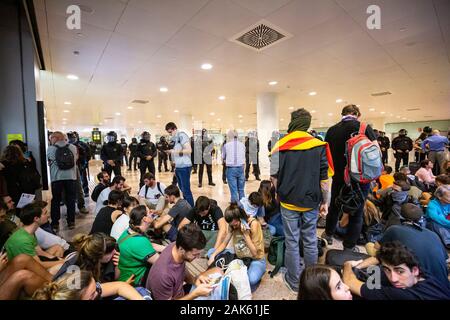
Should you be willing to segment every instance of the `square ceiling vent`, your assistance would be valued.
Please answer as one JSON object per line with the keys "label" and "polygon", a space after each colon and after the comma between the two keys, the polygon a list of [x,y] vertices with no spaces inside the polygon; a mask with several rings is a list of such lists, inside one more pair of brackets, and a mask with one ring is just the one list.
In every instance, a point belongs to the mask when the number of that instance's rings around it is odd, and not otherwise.
{"label": "square ceiling vent", "polygon": [[238,33],[229,39],[231,41],[245,47],[255,51],[260,52],[272,46],[288,39],[292,37],[292,35],[278,27],[265,20],[263,20],[253,25]]}

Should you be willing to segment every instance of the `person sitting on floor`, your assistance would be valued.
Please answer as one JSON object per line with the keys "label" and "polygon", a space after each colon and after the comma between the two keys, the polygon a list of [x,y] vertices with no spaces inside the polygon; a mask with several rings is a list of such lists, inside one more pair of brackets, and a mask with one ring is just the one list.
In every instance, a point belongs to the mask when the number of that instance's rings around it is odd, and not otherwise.
{"label": "person sitting on floor", "polygon": [[154,220],[153,225],[154,229],[161,229],[166,232],[167,239],[168,239],[172,242],[176,240],[179,225],[187,215],[188,215],[192,208],[186,199],[181,199],[180,191],[179,188],[173,185],[169,185],[165,190],[165,197],[169,204],[174,204],[167,214],[162,214],[161,216]]}
{"label": "person sitting on floor", "polygon": [[132,210],[138,206],[139,206],[139,201],[135,197],[127,196],[123,199],[122,206],[123,214],[118,217],[117,219],[114,223],[111,229],[110,235],[117,240],[119,239],[119,238],[125,230],[129,227],[129,223],[130,219],[129,217]]}
{"label": "person sitting on floor", "polygon": [[96,175],[99,182],[97,186],[94,189],[91,195],[91,199],[96,203],[101,192],[105,189],[110,186],[110,177],[107,171],[102,171]]}
{"label": "person sitting on floor", "polygon": [[404,174],[407,178],[407,180],[411,186],[414,186],[418,188],[423,192],[427,191],[427,189],[425,185],[421,182],[420,183],[419,178],[412,174],[411,173],[411,169],[410,171],[409,166],[402,166],[398,172]]}
{"label": "person sitting on floor", "polygon": [[[416,186],[410,183],[410,181],[405,174],[401,173],[402,172],[398,172],[393,174],[394,181],[403,181],[407,182],[410,186],[410,188],[408,192],[408,195],[412,197],[417,201],[423,200],[422,199],[423,191]],[[382,190],[378,190],[376,194],[380,196],[380,198],[386,195],[391,193],[393,190],[392,184],[391,187]]]}
{"label": "person sitting on floor", "polygon": [[392,186],[394,182],[395,181],[393,176],[391,174],[393,170],[392,167],[388,166],[385,166],[380,177],[378,178],[377,185],[377,192],[388,188]]}
{"label": "person sitting on floor", "polygon": [[313,265],[305,268],[300,277],[298,300],[352,300],[353,298],[349,288],[342,280],[339,274],[331,267],[323,265]]}
{"label": "person sitting on floor", "polygon": [[[127,283],[118,281],[105,283],[101,284],[96,282],[91,272],[83,270],[75,273],[66,273],[56,281],[48,283],[34,293],[33,300],[97,300],[108,297],[120,296],[128,300],[146,300],[137,290]],[[80,284],[76,286],[72,284],[75,283]]]}
{"label": "person sitting on floor", "polygon": [[32,203],[25,206],[22,210],[20,217],[23,227],[14,232],[6,242],[4,246],[8,255],[8,259],[11,260],[20,254],[25,254],[32,257],[44,267],[48,269],[58,265],[59,266],[63,263],[59,258],[55,256],[55,252],[65,251],[60,247],[52,247],[52,250],[45,251],[38,245],[35,233],[40,226],[48,222],[49,217],[48,212],[43,210],[38,204]]}
{"label": "person sitting on floor", "polygon": [[264,211],[264,219],[267,224],[272,235],[279,236],[284,236],[284,232],[281,214],[280,209],[280,204],[275,194],[275,188],[270,180],[263,180],[260,184],[258,191],[262,196]]}
{"label": "person sitting on floor", "polygon": [[223,252],[231,241],[233,245],[236,256],[247,264],[248,270],[248,275],[251,288],[253,293],[255,291],[260,282],[262,277],[266,271],[266,264],[264,242],[262,228],[258,220],[252,217],[248,217],[245,211],[233,202],[225,211],[224,215],[225,219],[229,226],[229,230],[225,239],[217,249],[211,249],[208,253],[209,260],[208,265],[214,264],[215,257]]}
{"label": "person sitting on floor", "polygon": [[178,231],[185,225],[191,223],[197,224],[201,229],[207,239],[207,243],[205,247],[205,252],[212,248],[217,248],[223,241],[226,235],[228,228],[228,226],[224,218],[221,208],[218,206],[217,201],[204,196],[199,196],[196,201],[194,208],[191,209],[187,216],[183,219],[178,227]]}
{"label": "person sitting on floor", "polygon": [[[267,224],[265,220],[264,221],[265,214],[262,195],[258,192],[253,192],[247,197],[242,198],[238,204],[242,207],[248,216],[251,217],[257,218],[263,228],[268,226],[267,225]],[[272,229],[272,231],[274,231],[275,232],[276,231]]]}
{"label": "person sitting on floor", "polygon": [[450,287],[449,282],[443,283],[430,275],[425,275],[422,271],[418,261],[411,251],[399,242],[387,242],[382,245],[376,256],[390,284],[385,286],[379,278],[376,283],[365,283],[358,280],[352,268],[361,263],[360,261],[348,261],[344,264],[343,275],[344,283],[348,286],[353,294],[368,300],[450,300]]}
{"label": "person sitting on floor", "polygon": [[143,177],[144,184],[139,192],[139,197],[140,203],[147,205],[151,209],[160,212],[166,207],[166,201],[164,195],[164,190],[166,189],[166,185],[156,180],[153,174],[148,171]]}
{"label": "person sitting on floor", "polygon": [[424,184],[427,190],[425,191],[432,191],[435,185],[435,177],[432,171],[433,167],[433,162],[427,159],[425,159],[420,163],[421,167],[416,173],[415,175],[419,180],[421,182]]}
{"label": "person sitting on floor", "polygon": [[[194,279],[186,269],[186,263],[191,262],[200,257],[206,244],[206,239],[198,225],[194,224],[187,224],[179,230],[175,243],[172,243],[162,252],[160,257],[152,267],[148,277],[146,288],[150,290],[155,300],[193,300],[200,297],[208,296],[211,292],[212,288],[209,284],[209,279],[207,275],[203,274]],[[195,284],[195,289],[192,290],[184,288],[184,282],[191,285]],[[221,271],[214,270],[216,273]]]}
{"label": "person sitting on floor", "polygon": [[108,235],[111,233],[112,226],[116,221],[122,214],[122,205],[124,197],[124,193],[120,191],[114,190],[109,193],[108,198],[108,205],[100,210],[96,216],[91,229],[90,234],[101,232]]}
{"label": "person sitting on floor", "polygon": [[110,187],[104,189],[100,194],[97,200],[95,212],[96,216],[97,215],[101,209],[107,205],[107,203],[108,197],[110,192],[114,190],[119,191],[124,191],[125,182],[125,178],[121,176],[115,176],[113,179]]}
{"label": "person sitting on floor", "polygon": [[[367,251],[371,256],[375,256],[377,251],[383,243],[398,241],[414,252],[416,256],[424,274],[432,275],[437,279],[442,282],[448,281],[448,273],[446,261],[448,259],[448,255],[438,236],[433,232],[425,228],[420,224],[423,217],[423,211],[421,208],[409,203],[401,206],[401,224],[391,226],[386,230],[381,239],[373,244],[366,244]],[[360,264],[356,268],[364,269],[371,265],[375,265],[379,263],[375,258],[368,258]]]}
{"label": "person sitting on floor", "polygon": [[450,185],[442,185],[434,192],[435,199],[431,200],[428,205],[426,212],[427,223],[427,227],[438,234],[447,249],[450,250]]}
{"label": "person sitting on floor", "polygon": [[146,235],[152,221],[150,215],[146,206],[140,205],[133,209],[130,214],[129,228],[124,231],[117,242],[120,250],[120,255],[119,266],[120,274],[119,281],[131,281],[135,285],[145,285],[146,277],[150,265],[154,265],[159,257],[159,253],[166,247],[151,243],[150,239]]}

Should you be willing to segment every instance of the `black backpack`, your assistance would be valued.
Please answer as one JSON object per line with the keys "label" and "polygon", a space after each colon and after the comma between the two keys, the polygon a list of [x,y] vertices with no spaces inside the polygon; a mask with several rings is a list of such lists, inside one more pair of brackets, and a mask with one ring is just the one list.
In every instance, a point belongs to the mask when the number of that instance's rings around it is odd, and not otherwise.
{"label": "black backpack", "polygon": [[18,175],[17,183],[19,188],[25,193],[32,194],[38,189],[42,187],[40,174],[30,165],[32,164],[24,164],[23,168],[20,171]]}
{"label": "black backpack", "polygon": [[57,165],[59,169],[63,170],[67,170],[72,169],[75,165],[75,159],[74,155],[70,149],[68,144],[67,143],[64,147],[60,147],[56,145],[55,146],[57,149],[55,153],[55,160]]}

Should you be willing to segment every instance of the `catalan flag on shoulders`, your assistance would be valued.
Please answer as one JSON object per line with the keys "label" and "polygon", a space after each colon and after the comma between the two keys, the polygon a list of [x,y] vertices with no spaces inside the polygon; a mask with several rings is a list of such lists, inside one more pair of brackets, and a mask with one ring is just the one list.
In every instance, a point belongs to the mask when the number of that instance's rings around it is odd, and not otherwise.
{"label": "catalan flag on shoulders", "polygon": [[306,132],[302,131],[293,131],[282,138],[277,142],[270,153],[271,155],[277,152],[287,151],[292,150],[308,150],[316,147],[325,145],[326,149],[326,153],[328,164],[328,177],[332,177],[334,174],[334,167],[330,149],[328,143],[315,138]]}

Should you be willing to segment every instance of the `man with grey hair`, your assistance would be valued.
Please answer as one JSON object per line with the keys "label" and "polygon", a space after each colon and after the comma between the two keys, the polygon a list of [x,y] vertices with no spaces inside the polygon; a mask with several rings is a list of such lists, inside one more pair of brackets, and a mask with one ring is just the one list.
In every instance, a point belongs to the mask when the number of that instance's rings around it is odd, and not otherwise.
{"label": "man with grey hair", "polygon": [[440,130],[433,130],[432,135],[427,138],[422,142],[421,147],[424,150],[428,150],[428,156],[429,160],[433,162],[434,166],[433,172],[435,176],[445,173],[445,169],[444,167],[446,163],[445,151],[449,144],[448,138],[440,135]]}
{"label": "man with grey hair", "polygon": [[450,250],[450,185],[443,185],[438,187],[434,194],[436,198],[429,202],[426,212],[427,222],[427,227],[438,234],[447,249]]}
{"label": "man with grey hair", "polygon": [[245,145],[238,140],[238,134],[236,130],[229,130],[227,137],[227,142],[222,148],[222,157],[226,165],[226,176],[228,183],[230,191],[231,197],[231,202],[236,202],[237,204],[239,200],[245,197],[244,189],[245,187],[245,178],[244,174],[245,156]]}
{"label": "man with grey hair", "polygon": [[77,148],[73,145],[68,143],[66,135],[56,130],[50,137],[51,144],[47,151],[48,164],[50,168],[51,188],[52,193],[51,208],[51,224],[55,232],[59,232],[60,207],[63,191],[65,195],[65,201],[67,208],[67,221],[69,229],[75,229],[75,209],[76,193],[77,171],[76,162],[78,158]]}
{"label": "man with grey hair", "polygon": [[[333,164],[328,144],[312,136],[307,132],[311,123],[311,114],[303,108],[292,112],[287,135],[278,141],[274,146],[271,152],[271,177],[280,201],[280,206],[284,229],[286,249],[284,261],[287,271],[283,278],[287,287],[293,291],[298,291],[300,275],[305,267],[317,264],[318,256],[316,227],[319,214],[323,217],[327,215],[330,196],[329,178],[333,175]],[[300,255],[300,243],[303,247],[303,259]]]}

